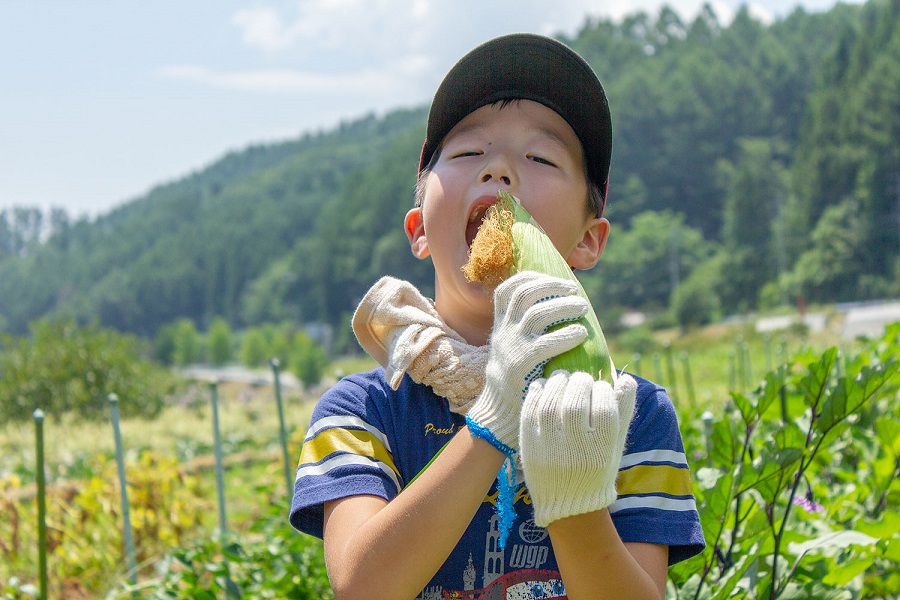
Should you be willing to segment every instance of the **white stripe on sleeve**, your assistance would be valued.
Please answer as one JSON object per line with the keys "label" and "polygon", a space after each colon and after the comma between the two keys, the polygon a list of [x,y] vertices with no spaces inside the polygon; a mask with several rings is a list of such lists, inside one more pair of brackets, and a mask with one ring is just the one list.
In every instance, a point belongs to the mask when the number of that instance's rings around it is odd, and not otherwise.
{"label": "white stripe on sleeve", "polygon": [[628,468],[642,463],[655,462],[669,462],[686,468],[688,464],[684,453],[665,449],[654,450],[629,454],[623,456],[620,465],[620,469]]}
{"label": "white stripe on sleeve", "polygon": [[344,453],[337,454],[320,463],[304,466],[297,469],[295,481],[304,477],[322,475],[335,468],[348,465],[358,465],[370,467],[374,465],[381,469],[387,475],[388,475],[396,487],[398,494],[401,488],[399,480],[396,474],[389,466],[382,462],[374,459],[354,454]]}

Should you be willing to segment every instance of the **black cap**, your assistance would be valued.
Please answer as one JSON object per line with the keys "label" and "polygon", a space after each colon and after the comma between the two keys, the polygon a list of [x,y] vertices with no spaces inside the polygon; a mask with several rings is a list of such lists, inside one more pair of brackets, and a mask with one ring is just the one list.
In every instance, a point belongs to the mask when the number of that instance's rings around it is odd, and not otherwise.
{"label": "black cap", "polygon": [[493,39],[475,48],[456,63],[444,78],[434,97],[428,119],[426,137],[420,158],[419,173],[428,165],[443,139],[456,124],[476,109],[502,100],[523,99],[535,101],[552,109],[567,121],[581,142],[587,163],[588,178],[600,188],[603,200],[598,212],[603,213],[607,193],[612,142],[612,128],[608,103],[603,87],[589,64],[571,48],[554,39],[534,34],[512,34]]}

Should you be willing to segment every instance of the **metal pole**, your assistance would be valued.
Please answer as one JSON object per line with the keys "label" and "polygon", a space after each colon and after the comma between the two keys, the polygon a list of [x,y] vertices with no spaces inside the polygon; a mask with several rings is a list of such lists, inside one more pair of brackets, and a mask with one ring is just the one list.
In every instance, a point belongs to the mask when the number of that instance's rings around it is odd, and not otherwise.
{"label": "metal pole", "polygon": [[745,340],[742,344],[742,354],[744,362],[743,370],[745,379],[744,384],[745,389],[748,390],[752,389],[754,385],[753,383],[752,368],[749,345]]}
{"label": "metal pole", "polygon": [[776,363],[777,361],[780,377],[780,383],[779,394],[781,410],[782,422],[787,424],[788,418],[788,411],[785,385],[787,366],[785,354],[786,348],[786,342],[782,338],[782,342],[776,350]]}
{"label": "metal pole", "polygon": [[741,386],[742,389],[746,389],[746,378],[745,367],[746,365],[743,354],[744,348],[744,343],[742,335],[738,335],[736,339],[736,375],[737,385]]}
{"label": "metal pole", "polygon": [[713,467],[713,462],[711,456],[711,451],[712,445],[711,441],[712,431],[712,423],[714,416],[712,412],[707,410],[701,416],[704,428],[705,443],[706,449],[706,463],[708,467]]}
{"label": "metal pole", "polygon": [[47,546],[46,511],[46,489],[44,455],[44,443],[43,428],[44,414],[42,410],[36,409],[33,414],[36,430],[36,474],[38,509],[38,535],[39,567],[39,587],[41,600],[48,600]]}
{"label": "metal pole", "polygon": [[663,386],[663,379],[661,361],[661,356],[659,352],[654,352],[652,357],[654,362],[656,378],[656,383]]}
{"label": "metal pole", "polygon": [[291,469],[291,464],[288,451],[288,443],[284,415],[279,372],[280,363],[277,358],[274,358],[269,361],[273,372],[275,394],[277,406],[280,430],[280,439],[282,450],[285,481],[289,499],[293,493],[293,485]]}
{"label": "metal pole", "polygon": [[219,512],[219,522],[220,534],[223,538],[227,534],[223,466],[222,451],[218,411],[218,382],[214,381],[210,383],[213,426],[216,481]]}
{"label": "metal pole", "polygon": [[673,397],[677,395],[676,376],[673,358],[673,350],[670,343],[667,342],[665,345],[666,361],[669,381],[667,387],[670,391]]}
{"label": "metal pole", "polygon": [[729,391],[736,391],[736,383],[737,379],[736,366],[736,354],[734,350],[730,350],[729,353]]}
{"label": "metal pole", "polygon": [[685,377],[689,403],[693,406],[696,401],[689,361],[689,355],[686,351],[682,351],[680,355],[683,364]]}
{"label": "metal pole", "polygon": [[111,419],[114,436],[120,491],[120,496],[123,524],[123,537],[128,568],[128,577],[133,586],[137,584],[137,569],[134,542],[132,534],[125,468],[123,447],[120,430],[118,400],[118,395],[109,393],[108,400],[110,405]]}

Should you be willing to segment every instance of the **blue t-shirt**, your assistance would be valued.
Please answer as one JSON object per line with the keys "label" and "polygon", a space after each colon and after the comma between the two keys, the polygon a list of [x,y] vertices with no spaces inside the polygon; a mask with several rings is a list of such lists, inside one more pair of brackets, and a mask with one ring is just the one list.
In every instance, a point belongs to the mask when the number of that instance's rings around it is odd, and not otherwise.
{"label": "blue t-shirt", "polygon": [[[324,394],[315,407],[299,460],[290,517],[291,524],[300,531],[322,538],[324,502],[355,495],[375,495],[390,501],[427,465],[458,430],[465,426],[465,418],[450,411],[447,403],[430,388],[405,377],[396,392],[385,382],[383,368],[346,377]],[[664,389],[637,376],[638,385],[635,410],[617,480],[618,498],[609,508],[613,522],[623,542],[644,542],[669,546],[669,564],[689,558],[703,550],[704,542],[674,408]],[[524,484],[515,493],[516,518],[504,548],[499,547],[500,535],[495,507],[498,492],[496,481],[455,549],[419,597],[424,600],[443,598],[562,598],[565,593],[547,531],[534,523],[530,497]]]}

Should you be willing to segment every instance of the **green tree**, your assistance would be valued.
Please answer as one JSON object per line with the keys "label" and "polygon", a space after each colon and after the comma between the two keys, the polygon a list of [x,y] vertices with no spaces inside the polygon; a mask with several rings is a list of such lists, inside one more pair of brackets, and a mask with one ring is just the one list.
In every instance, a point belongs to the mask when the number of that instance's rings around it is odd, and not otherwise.
{"label": "green tree", "polygon": [[[866,221],[867,241],[857,255],[857,270],[869,273],[870,277],[856,280],[861,282],[874,276],[891,281],[900,240],[897,224],[898,200],[900,196],[900,150],[896,141],[900,136],[900,66],[896,58],[900,52],[900,4],[892,0],[870,0],[861,8],[859,20],[845,21],[828,53],[828,60],[820,76],[820,84],[810,97],[796,156],[794,179],[797,194],[793,233],[799,238],[815,228],[828,209],[851,198],[858,203],[859,216]],[[863,289],[852,290],[855,296],[865,295]]]}
{"label": "green tree", "polygon": [[675,319],[683,329],[708,324],[717,320],[721,315],[721,302],[718,291],[722,288],[723,270],[726,263],[724,252],[720,252],[694,269],[691,273],[676,289],[672,298],[672,309]]}
{"label": "green tree", "polygon": [[174,340],[174,349],[173,358],[175,363],[180,366],[186,366],[200,360],[200,342],[199,335],[193,321],[185,318],[179,319],[175,325]]}
{"label": "green tree", "polygon": [[146,355],[149,350],[139,338],[102,328],[96,324],[80,327],[71,322],[42,320],[32,323],[30,336],[5,337],[0,345],[0,399],[0,420],[28,420],[37,407],[56,419],[69,414],[92,419],[103,418],[108,415],[107,396],[112,393],[118,394],[121,415],[154,417],[161,410],[165,396],[172,383],[166,372],[147,360]]}
{"label": "green tree", "polygon": [[291,359],[291,364],[294,374],[307,386],[318,384],[321,379],[328,362],[325,352],[310,336],[301,331],[296,333],[294,340],[294,349]]}
{"label": "green tree", "polygon": [[688,276],[693,269],[711,255],[714,246],[704,240],[699,230],[686,226],[684,216],[667,211],[661,212],[647,211],[633,217],[630,229],[613,228],[610,240],[598,265],[592,270],[579,275],[587,291],[600,307],[620,306],[629,307],[649,306],[661,309],[669,306],[671,295],[680,280]]}
{"label": "green tree", "polygon": [[811,248],[798,259],[792,273],[787,276],[788,286],[795,295],[803,294],[807,299],[819,301],[826,299],[853,300],[861,274],[857,268],[859,254],[864,252],[868,237],[865,217],[859,213],[859,203],[851,199],[826,209],[811,236]]}
{"label": "green tree", "polygon": [[270,357],[268,354],[268,343],[264,332],[259,328],[250,328],[244,332],[243,339],[241,344],[240,355],[241,363],[246,366],[252,368],[262,366]]}
{"label": "green tree", "polygon": [[176,343],[177,331],[178,328],[176,323],[170,323],[161,328],[155,337],[154,342],[154,355],[156,359],[163,364],[171,366],[175,363]]}
{"label": "green tree", "polygon": [[212,364],[216,366],[220,366],[224,365],[230,361],[232,357],[232,340],[231,329],[228,323],[225,319],[218,317],[212,321],[208,335],[208,349],[209,359]]}
{"label": "green tree", "polygon": [[784,240],[779,229],[773,229],[781,226],[787,189],[787,171],[782,162],[785,151],[784,145],[769,139],[752,138],[740,140],[741,152],[736,164],[723,160],[719,162],[719,171],[726,193],[721,240],[730,258],[729,275],[720,291],[725,306],[733,311],[756,308],[760,283],[777,279],[785,260],[780,259],[786,251],[783,244]]}

